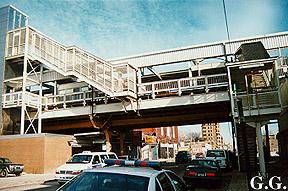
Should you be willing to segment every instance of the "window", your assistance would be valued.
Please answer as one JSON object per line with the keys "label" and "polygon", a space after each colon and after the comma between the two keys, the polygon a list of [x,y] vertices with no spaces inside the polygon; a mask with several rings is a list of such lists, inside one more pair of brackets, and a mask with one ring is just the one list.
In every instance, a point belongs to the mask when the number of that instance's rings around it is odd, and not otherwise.
{"label": "window", "polygon": [[100,159],[98,155],[95,155],[93,159],[92,164],[96,164],[100,163]]}
{"label": "window", "polygon": [[156,186],[156,191],[162,191],[160,185],[159,181],[156,179],[155,181],[156,185],[155,188]]}
{"label": "window", "polygon": [[92,157],[92,155],[75,155],[66,163],[89,163],[91,161]]}
{"label": "window", "polygon": [[104,160],[109,158],[108,157],[107,155],[100,155],[100,157],[103,164],[104,162]]}
{"label": "window", "polygon": [[117,159],[116,155],[114,154],[108,154],[109,159]]}
{"label": "window", "polygon": [[173,186],[170,181],[169,178],[164,174],[166,173],[162,173],[158,175],[157,178],[161,186],[163,191],[174,191]]}
{"label": "window", "polygon": [[206,156],[209,157],[225,157],[224,152],[225,151],[221,151],[217,150],[219,151],[215,150],[208,150]]}
{"label": "window", "polygon": [[144,191],[148,190],[149,178],[145,177],[129,175],[126,175],[114,173],[89,172],[84,172],[71,181],[62,188],[61,191],[95,191],[99,190],[104,191]]}
{"label": "window", "polygon": [[176,189],[176,191],[184,191],[186,190],[186,186],[185,185],[181,180],[180,178],[175,175],[175,174],[171,172],[167,172],[168,175],[171,179]]}
{"label": "window", "polygon": [[208,166],[217,167],[217,165],[215,161],[209,160],[194,160],[190,163],[193,165],[200,166]]}

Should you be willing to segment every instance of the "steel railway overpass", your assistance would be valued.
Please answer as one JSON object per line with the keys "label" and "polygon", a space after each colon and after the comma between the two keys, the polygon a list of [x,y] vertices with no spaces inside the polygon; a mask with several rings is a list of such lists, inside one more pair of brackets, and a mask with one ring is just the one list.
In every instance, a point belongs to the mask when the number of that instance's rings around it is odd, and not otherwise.
{"label": "steel railway overpass", "polygon": [[[94,55],[75,46],[67,47],[27,25],[7,32],[5,52],[5,64],[4,89],[2,97],[3,119],[3,134],[9,134],[13,131],[22,134],[48,132],[72,134],[77,132],[104,131],[107,141],[111,132],[138,128],[231,121],[238,134],[238,147],[240,151],[243,147],[243,132],[239,124],[244,119],[247,132],[247,138],[251,147],[256,149],[255,138],[257,133],[260,157],[260,171],[265,174],[265,169],[263,161],[263,146],[261,132],[261,127],[273,119],[281,120],[280,125],[287,123],[287,108],[288,104],[287,91],[287,59],[285,55],[285,50],[288,46],[288,32],[278,33],[261,36],[207,44],[168,50],[106,61]],[[252,157],[257,154],[253,152],[249,155],[252,166],[257,161]],[[249,46],[248,51],[252,56],[247,59],[245,46]],[[164,65],[167,71],[162,71],[158,68]],[[187,65],[185,69],[179,69],[181,65]],[[264,57],[261,51],[269,52]],[[263,44],[263,49],[256,44]],[[242,105],[239,109],[239,100]]]}

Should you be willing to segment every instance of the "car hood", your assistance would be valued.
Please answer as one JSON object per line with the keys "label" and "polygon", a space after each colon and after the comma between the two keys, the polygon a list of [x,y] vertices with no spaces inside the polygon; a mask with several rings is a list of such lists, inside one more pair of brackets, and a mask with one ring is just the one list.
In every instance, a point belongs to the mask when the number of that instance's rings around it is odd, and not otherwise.
{"label": "car hood", "polygon": [[68,163],[66,164],[65,164],[57,168],[57,171],[63,170],[68,171],[66,170],[70,171],[77,170],[82,170],[86,169],[91,168],[91,165],[90,164],[74,163]]}

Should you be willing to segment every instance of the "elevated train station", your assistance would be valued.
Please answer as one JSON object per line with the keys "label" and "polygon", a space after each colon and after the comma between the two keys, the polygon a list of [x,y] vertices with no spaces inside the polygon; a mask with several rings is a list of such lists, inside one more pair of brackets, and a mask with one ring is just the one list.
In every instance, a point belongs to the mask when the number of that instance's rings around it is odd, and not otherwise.
{"label": "elevated train station", "polygon": [[[107,150],[115,148],[109,143],[114,134],[124,134],[133,129],[140,128],[195,124],[215,122],[231,122],[237,139],[240,169],[244,171],[249,162],[250,170],[266,175],[261,127],[273,120],[278,120],[279,128],[278,138],[280,147],[280,156],[283,161],[288,160],[287,150],[288,122],[288,80],[287,75],[288,61],[286,56],[288,44],[288,32],[284,32],[255,37],[192,46],[149,53],[123,58],[104,60],[87,51],[75,46],[65,46],[28,25],[28,16],[10,5],[1,9],[2,16],[7,23],[1,33],[1,65],[2,104],[1,108],[2,114],[0,131],[3,137],[13,134],[26,135],[47,133],[69,135],[77,133],[103,132],[105,137]],[[256,137],[257,141],[260,167],[257,167],[256,152],[257,154]],[[122,139],[119,144],[124,144]]]}

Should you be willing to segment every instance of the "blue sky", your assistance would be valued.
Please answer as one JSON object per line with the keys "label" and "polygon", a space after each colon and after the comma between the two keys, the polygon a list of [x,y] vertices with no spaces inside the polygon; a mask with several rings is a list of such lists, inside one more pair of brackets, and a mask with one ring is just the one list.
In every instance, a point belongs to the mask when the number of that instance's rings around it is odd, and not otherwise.
{"label": "blue sky", "polygon": [[[102,58],[107,59],[132,55],[141,53],[186,46],[203,43],[226,40],[227,38],[222,4],[222,0],[153,0],[149,1],[131,0],[107,0],[103,1],[97,0],[0,0],[0,6],[11,4],[18,8],[29,15],[29,21],[30,25],[63,44],[68,45],[76,45]],[[266,34],[276,32],[288,31],[288,0],[225,0],[227,9],[228,21],[231,39]],[[225,140],[229,141],[230,134],[228,123],[223,123],[221,130]],[[190,131],[191,126],[180,128],[183,132]],[[194,131],[199,131],[199,126],[193,126]]]}
{"label": "blue sky", "polygon": [[[76,45],[85,49],[105,59],[131,55],[165,49],[223,40],[227,39],[225,27],[222,0],[153,0],[149,1],[131,0],[58,0],[1,0],[0,5],[12,4],[22,10],[29,15],[29,21],[31,25],[46,34],[66,45]],[[288,23],[286,14],[288,11],[288,1],[272,0],[226,0],[226,5],[231,38],[237,38],[264,34],[288,30]]]}

